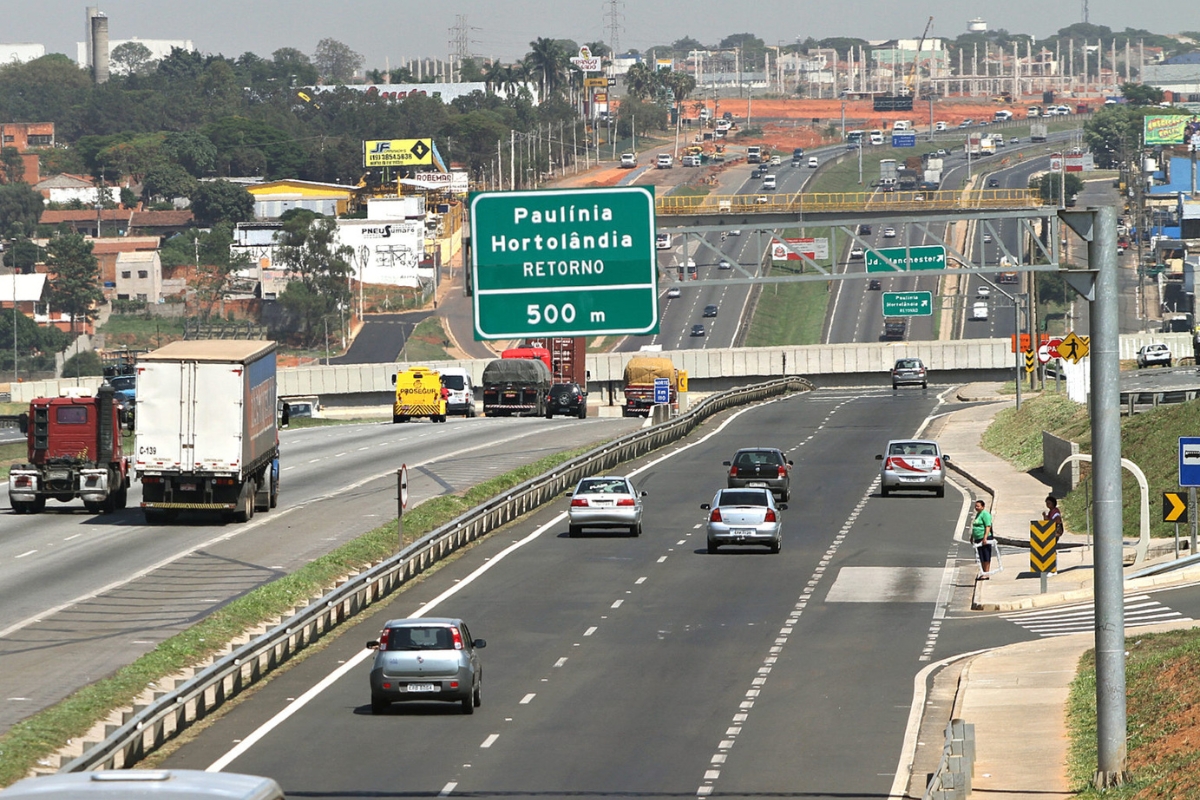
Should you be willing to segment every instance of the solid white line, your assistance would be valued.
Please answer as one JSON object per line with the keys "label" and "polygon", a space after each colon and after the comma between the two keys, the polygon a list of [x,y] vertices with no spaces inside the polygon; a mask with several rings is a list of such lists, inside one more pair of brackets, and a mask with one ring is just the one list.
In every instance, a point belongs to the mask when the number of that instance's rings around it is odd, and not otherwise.
{"label": "solid white line", "polygon": [[[211,772],[219,772],[327,688],[367,658],[373,656],[375,651],[365,649],[357,652],[343,664],[254,731],[205,770]],[[509,555],[561,523],[568,516],[566,512],[561,512],[522,539],[512,543],[466,577],[421,607],[408,617],[423,616],[481,576]],[[720,426],[698,440],[649,462],[626,474],[634,476],[674,456],[706,441],[720,432],[745,412],[784,398],[776,398],[757,405],[744,408],[729,416]],[[492,447],[507,440],[478,445],[478,447]],[[568,658],[562,657],[554,666],[561,667]],[[0,637],[18,628],[14,628],[0,632]],[[622,601],[617,599],[612,607],[618,608]],[[197,550],[206,545],[198,545],[187,552]],[[526,438],[523,433],[510,439]],[[392,475],[390,470],[377,477]],[[356,486],[374,479],[363,479]],[[226,537],[220,536],[211,541],[217,541]],[[241,531],[247,530],[247,526],[240,526]],[[169,560],[160,563],[168,564]]]}
{"label": "solid white line", "polygon": [[481,748],[484,749],[490,748],[499,737],[499,734],[493,733],[487,737],[481,745]]}
{"label": "solid white line", "polygon": [[519,702],[519,704],[529,704],[536,695],[536,693],[529,693],[524,696]]}
{"label": "solid white line", "polygon": [[34,549],[21,554],[14,557],[14,559],[20,559],[38,552],[38,550]]}

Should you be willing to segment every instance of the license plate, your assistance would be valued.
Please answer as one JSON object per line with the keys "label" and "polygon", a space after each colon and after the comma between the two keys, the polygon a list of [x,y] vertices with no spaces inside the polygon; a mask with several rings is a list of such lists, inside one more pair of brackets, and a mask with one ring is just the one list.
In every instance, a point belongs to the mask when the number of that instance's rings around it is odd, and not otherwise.
{"label": "license plate", "polygon": [[71,473],[68,471],[58,471],[56,470],[47,472],[47,479],[51,481],[64,481],[69,479]]}
{"label": "license plate", "polygon": [[193,492],[197,490],[197,484],[193,483],[181,483],[180,486],[180,490],[186,492]]}
{"label": "license plate", "polygon": [[918,477],[900,477],[900,482],[921,482],[927,479],[923,476]]}
{"label": "license plate", "polygon": [[754,529],[733,529],[732,531],[733,535],[738,536],[753,536],[758,532]]}
{"label": "license plate", "polygon": [[408,684],[407,688],[407,692],[412,693],[425,693],[437,691],[439,689],[434,684],[428,683],[420,683],[416,684]]}
{"label": "license plate", "polygon": [[615,504],[613,500],[607,500],[597,499],[591,501],[592,505],[598,507],[611,507]]}
{"label": "license plate", "polygon": [[764,488],[766,485],[766,483],[761,481],[752,481],[747,484],[751,487],[755,487]]}

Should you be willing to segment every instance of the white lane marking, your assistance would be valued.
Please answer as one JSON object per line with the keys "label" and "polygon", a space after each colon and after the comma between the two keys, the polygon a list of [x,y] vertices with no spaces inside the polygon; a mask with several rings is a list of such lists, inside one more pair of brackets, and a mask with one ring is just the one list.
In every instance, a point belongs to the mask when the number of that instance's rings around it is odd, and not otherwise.
{"label": "white lane marking", "polygon": [[597,628],[596,626],[591,626],[585,631],[584,636],[591,636],[596,632]]}
{"label": "white lane marking", "polygon": [[615,601],[612,603],[611,608],[615,609],[620,607],[622,605],[623,601],[624,600],[619,599]]}
{"label": "white lane marking", "polygon": [[554,665],[552,665],[556,668],[560,668],[567,662],[568,658],[563,656],[562,658],[558,659]]}
{"label": "white lane marking", "polygon": [[[375,650],[363,649],[353,656],[241,741],[237,745],[205,769],[210,772],[220,771],[356,666],[374,655]],[[423,616],[484,574],[511,554],[561,523],[569,514],[561,512],[525,537],[511,544],[467,576],[407,616],[412,617]],[[678,454],[698,445],[717,435],[744,413],[778,402],[785,397],[770,400],[738,410],[711,432],[689,444],[667,453],[626,474],[635,476]],[[507,440],[485,443],[469,450],[493,447],[506,441],[526,438],[526,434],[522,433]],[[340,491],[358,486],[376,478],[369,478]],[[563,656],[554,666],[561,667],[568,659]],[[248,526],[239,526],[241,532],[252,528],[253,523]],[[191,548],[188,552],[200,549],[210,542]],[[391,470],[375,477],[392,476]],[[0,632],[1,636],[18,628],[12,628]],[[622,601],[617,599],[612,608],[618,607]],[[290,511],[304,506],[298,505],[285,510]],[[220,536],[211,541],[219,541],[228,537]],[[121,581],[115,585],[123,585],[126,581]],[[426,464],[439,459],[430,459]]]}
{"label": "white lane marking", "polygon": [[524,696],[519,702],[519,704],[529,704],[533,700],[537,693],[529,693]]}
{"label": "white lane marking", "polygon": [[661,563],[665,562],[666,559],[667,561],[667,557],[668,556],[664,555],[658,558],[656,563]]}
{"label": "white lane marking", "polygon": [[645,582],[648,579],[644,576],[640,577],[635,581],[635,585],[639,585]]}
{"label": "white lane marking", "polygon": [[75,534],[71,536],[65,538],[63,541],[70,541],[83,535],[83,534],[79,533],[81,534]]}
{"label": "white lane marking", "polygon": [[[283,509],[272,510],[270,517],[264,516],[245,524],[236,526],[204,541],[182,550],[123,578],[119,579],[53,607],[49,608],[0,630],[0,639],[62,611],[134,582],[187,556],[256,529],[269,522],[305,509],[311,504],[334,498],[344,497],[346,492],[355,490],[373,481],[394,477],[395,471],[390,469],[383,472],[302,501]],[[408,465],[413,469],[460,456],[468,453],[527,438],[522,434],[477,445]]]}
{"label": "white lane marking", "polygon": [[458,782],[452,781],[446,784],[441,791],[437,797],[446,797],[450,796],[456,787]]}
{"label": "white lane marking", "polygon": [[21,554],[14,557],[14,559],[20,559],[38,552],[38,550],[34,549]]}
{"label": "white lane marking", "polygon": [[499,738],[499,734],[493,733],[486,738],[480,747],[484,749],[490,748]]}

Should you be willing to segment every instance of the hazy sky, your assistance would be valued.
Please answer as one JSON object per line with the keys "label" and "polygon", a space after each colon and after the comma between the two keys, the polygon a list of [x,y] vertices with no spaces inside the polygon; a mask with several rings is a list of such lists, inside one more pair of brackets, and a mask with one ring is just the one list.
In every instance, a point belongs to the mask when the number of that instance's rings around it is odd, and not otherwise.
{"label": "hazy sky", "polygon": [[[286,45],[311,54],[320,38],[333,37],[365,56],[367,68],[421,55],[442,58],[449,52],[450,29],[462,15],[468,27],[469,48],[474,55],[512,60],[527,52],[529,41],[540,36],[588,41],[607,40],[612,2],[605,0],[291,0],[121,0],[82,2],[78,0],[0,0],[0,43],[35,42],[73,57],[84,32],[85,7],[95,4],[109,16],[111,38],[190,39],[203,52],[236,56],[248,50],[264,57]],[[615,4],[620,20],[619,46],[642,50],[689,35],[709,45],[732,33],[750,32],[773,44],[793,42],[798,37],[854,36],[869,39],[919,37],[929,16],[934,17],[931,35],[953,38],[963,32],[969,19],[979,16],[992,27],[1044,37],[1082,19],[1082,0],[1005,0],[1001,2],[972,0],[753,0],[749,3],[711,0],[622,0]],[[1165,33],[1200,29],[1200,4],[1187,0],[1166,0],[1145,4],[1119,0],[1088,0],[1090,21],[1119,31],[1129,27]]]}

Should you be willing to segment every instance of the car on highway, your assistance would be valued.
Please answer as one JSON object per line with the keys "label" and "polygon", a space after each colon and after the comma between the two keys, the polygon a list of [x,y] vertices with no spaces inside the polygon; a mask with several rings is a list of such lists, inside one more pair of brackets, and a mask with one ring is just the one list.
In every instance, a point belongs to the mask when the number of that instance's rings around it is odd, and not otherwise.
{"label": "car on highway", "polygon": [[982,236],[982,240],[984,244],[989,244],[994,241],[993,237],[991,233],[985,232]]}
{"label": "car on highway", "polygon": [[1020,138],[1016,136],[1012,136],[1009,140],[1009,144],[1017,144],[1020,142]]}
{"label": "car on highway", "polygon": [[656,248],[660,250],[670,249],[672,245],[672,237],[670,233],[662,232],[656,233]]}
{"label": "car on highway", "polygon": [[976,290],[976,297],[985,299],[990,297],[990,288],[986,285],[979,285]]}
{"label": "car on highway", "polygon": [[883,340],[893,341],[904,339],[906,332],[906,321],[902,319],[889,319],[884,322]]}
{"label": "car on highway", "polygon": [[862,260],[865,255],[864,249],[860,246],[852,246],[849,252],[849,260]]}
{"label": "car on highway", "polygon": [[932,440],[903,439],[889,441],[884,454],[877,455],[876,459],[881,461],[881,495],[885,497],[896,490],[933,490],[938,497],[944,497],[946,466],[951,457],[942,453],[937,442]]}
{"label": "car on highway", "polygon": [[721,258],[718,263],[718,269],[723,270],[727,270],[732,269],[732,265],[730,261],[725,258]]}
{"label": "car on highway", "polygon": [[673,155],[666,153],[662,153],[657,156],[656,161],[656,169],[671,169],[673,166]]}
{"label": "car on highway", "polygon": [[697,266],[695,261],[693,257],[688,257],[685,261],[685,267],[689,270],[694,270]]}
{"label": "car on highway", "polygon": [[1141,347],[1136,356],[1137,368],[1143,368],[1158,365],[1172,367],[1172,356],[1168,346],[1163,343],[1152,343]]}
{"label": "car on highway", "polygon": [[947,150],[940,148],[936,151],[935,156],[941,158],[945,158],[949,156],[949,154]]}
{"label": "car on highway", "polygon": [[759,179],[768,173],[768,169],[766,165],[756,167],[752,170],[750,175],[751,179]]}
{"label": "car on highway", "polygon": [[814,156],[809,156],[807,163],[808,168],[815,168],[819,167],[820,163],[818,157]]}
{"label": "car on highway", "polygon": [[587,393],[578,383],[569,382],[552,385],[546,403],[546,418],[550,419],[556,414],[576,417],[580,419],[586,418],[587,412]]}
{"label": "car on highway", "polygon": [[781,165],[781,156],[775,155],[770,158],[770,162],[769,162],[771,166],[777,166]]}
{"label": "car on highway", "polygon": [[714,318],[718,316],[719,307],[715,304],[707,304],[703,310],[702,316],[706,318]]}
{"label": "car on highway", "polygon": [[775,190],[777,187],[777,177],[773,174],[768,174],[763,178],[762,189],[765,190]]}
{"label": "car on highway", "polygon": [[759,195],[755,200],[755,204],[765,204],[769,203],[769,198],[765,195]]}
{"label": "car on highway", "polygon": [[990,178],[987,182],[987,188],[1000,188],[1000,183],[997,178]]}
{"label": "car on highway", "polygon": [[369,678],[371,693],[371,710],[373,714],[384,714],[393,702],[418,701],[459,702],[464,714],[473,714],[475,708],[481,706],[482,670],[477,651],[486,646],[486,640],[473,638],[462,619],[429,617],[390,620],[386,622],[378,640],[368,642],[366,647],[376,652]]}
{"label": "car on highway", "polygon": [[723,465],[729,467],[727,478],[727,488],[766,488],[785,502],[790,499],[790,478],[793,462],[787,459],[784,453],[776,448],[755,447],[738,449],[730,461],[723,461]]}
{"label": "car on highway", "polygon": [[681,295],[681,289],[678,287],[672,287],[668,289],[666,296],[669,299],[679,298]]}
{"label": "car on highway", "polygon": [[887,226],[883,228],[882,235],[885,238],[896,238],[897,234],[896,229],[891,226]]}
{"label": "car on highway", "polygon": [[858,230],[859,235],[868,236],[872,234],[872,226],[869,224],[860,224]]}
{"label": "car on highway", "polygon": [[629,478],[622,476],[590,477],[580,480],[572,493],[568,511],[569,521],[568,536],[577,537],[586,528],[626,528],[632,536],[638,536],[642,533],[643,502],[646,492],[637,490]]}
{"label": "car on highway", "polygon": [[920,358],[901,358],[896,361],[891,372],[892,389],[896,389],[902,385],[919,385],[923,388],[927,388],[927,370]]}
{"label": "car on highway", "polygon": [[693,337],[702,337],[706,336],[706,329],[704,323],[698,323],[693,325],[690,334]]}
{"label": "car on highway", "polygon": [[764,488],[726,488],[718,491],[711,502],[702,504],[701,508],[709,512],[706,532],[707,552],[714,555],[722,545],[766,545],[772,553],[779,553],[782,545],[782,526],[779,512],[787,508],[786,502],[776,505],[772,492]]}
{"label": "car on highway", "polygon": [[620,157],[620,168],[635,168],[638,164],[636,155],[633,153],[623,153]]}
{"label": "car on highway", "polygon": [[729,231],[728,230],[728,234],[732,236],[740,236],[741,234],[741,230],[739,229],[733,229]]}
{"label": "car on highway", "polygon": [[985,301],[979,301],[974,303],[972,307],[971,320],[974,321],[988,321],[988,303]]}
{"label": "car on highway", "polygon": [[881,281],[878,279],[870,279],[868,283],[868,290],[875,291],[881,290]]}
{"label": "car on highway", "polygon": [[961,129],[970,127],[974,122],[972,118],[967,118],[962,121],[957,127]]}
{"label": "car on highway", "polygon": [[235,773],[173,768],[169,769],[131,769],[88,771],[40,776],[21,780],[4,790],[6,800],[76,800],[89,798],[95,800],[202,800],[206,798],[226,800],[285,800],[285,794],[277,782],[271,778]]}

